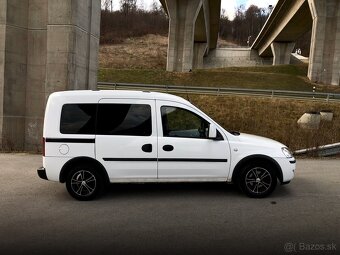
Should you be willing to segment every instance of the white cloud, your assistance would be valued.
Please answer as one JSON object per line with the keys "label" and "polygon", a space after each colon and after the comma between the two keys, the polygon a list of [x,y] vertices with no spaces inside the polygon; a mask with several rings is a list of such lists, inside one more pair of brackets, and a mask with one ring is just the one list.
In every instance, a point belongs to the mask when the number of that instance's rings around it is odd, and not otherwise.
{"label": "white cloud", "polygon": [[[224,8],[225,12],[225,16],[226,14],[230,20],[234,19],[235,15],[236,8],[242,4],[244,4],[247,9],[252,4],[262,8],[266,8],[270,5],[274,5],[276,4],[278,0],[221,0],[221,12]],[[148,10],[150,10],[153,2],[153,0],[137,0],[137,6],[139,7],[143,7]],[[120,0],[114,0],[112,1],[113,5],[113,10],[119,10],[120,5],[119,4]],[[160,5],[159,0],[155,2]]]}
{"label": "white cloud", "polygon": [[113,4],[113,10],[119,10],[120,6],[119,1],[117,0],[112,2]]}
{"label": "white cloud", "polygon": [[[142,8],[148,10],[150,10],[152,6],[153,0],[137,0],[136,4],[138,8]],[[112,0],[112,9],[115,11],[120,9],[120,1],[118,0]],[[155,2],[160,5],[160,2],[158,1]]]}
{"label": "white cloud", "polygon": [[221,3],[221,11],[225,10],[225,15],[231,20],[233,20],[235,16],[235,11],[238,5],[237,2],[237,0],[222,0]]}
{"label": "white cloud", "polygon": [[245,5],[246,9],[250,7],[251,5],[255,5],[261,8],[268,8],[269,5],[276,5],[276,4],[278,0],[247,0],[246,4]]}
{"label": "white cloud", "polygon": [[221,12],[224,8],[225,12],[225,16],[226,14],[230,20],[233,20],[235,16],[235,12],[237,8],[238,7],[243,4],[247,10],[248,6],[255,5],[261,8],[266,8],[270,5],[276,5],[276,4],[278,0],[221,0]]}

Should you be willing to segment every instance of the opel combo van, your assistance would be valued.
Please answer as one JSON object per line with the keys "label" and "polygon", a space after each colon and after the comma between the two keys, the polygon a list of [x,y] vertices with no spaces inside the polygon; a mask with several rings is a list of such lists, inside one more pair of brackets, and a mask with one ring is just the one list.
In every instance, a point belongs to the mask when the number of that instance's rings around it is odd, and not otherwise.
{"label": "opel combo van", "polygon": [[43,132],[43,166],[37,170],[40,177],[44,179],[64,183],[71,196],[79,200],[91,200],[101,193],[109,183],[136,182],[142,183],[149,182],[232,182],[238,185],[246,195],[256,198],[262,198],[272,193],[278,183],[283,184],[289,183],[294,176],[296,161],[286,146],[274,140],[247,134],[227,131],[203,112],[186,100],[177,96],[163,93],[135,91],[67,91],[50,94],[46,107]]}

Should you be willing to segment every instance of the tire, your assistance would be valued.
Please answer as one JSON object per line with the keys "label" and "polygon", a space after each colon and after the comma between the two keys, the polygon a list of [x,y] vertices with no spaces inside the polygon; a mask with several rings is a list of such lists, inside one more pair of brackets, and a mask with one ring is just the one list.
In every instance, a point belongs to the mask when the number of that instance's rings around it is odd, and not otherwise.
{"label": "tire", "polygon": [[266,197],[271,194],[274,190],[277,184],[277,176],[275,170],[270,165],[264,164],[258,164],[254,163],[246,166],[243,170],[240,175],[238,182],[241,189],[247,196],[254,198],[262,198]]}
{"label": "tire", "polygon": [[104,186],[104,182],[102,176],[96,171],[95,167],[88,165],[89,166],[81,165],[76,166],[68,173],[66,181],[66,186],[67,190],[72,197],[78,200],[83,201],[88,201],[93,199],[102,193]]}

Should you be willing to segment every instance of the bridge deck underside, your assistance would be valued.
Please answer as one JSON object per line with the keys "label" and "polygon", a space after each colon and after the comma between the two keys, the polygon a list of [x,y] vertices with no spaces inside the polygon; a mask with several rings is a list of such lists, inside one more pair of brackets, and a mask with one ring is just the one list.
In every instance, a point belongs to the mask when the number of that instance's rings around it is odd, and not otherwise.
{"label": "bridge deck underside", "polygon": [[[259,50],[260,56],[266,57],[273,56],[270,46],[272,42],[294,42],[299,39],[302,35],[311,30],[313,21],[309,7],[308,2],[304,1],[300,8],[294,12],[289,13],[290,8],[294,8],[291,5],[281,9],[282,11],[276,14],[275,19],[271,22],[268,23],[268,27],[263,29],[262,31],[265,35],[259,35],[259,41],[254,43],[253,48]],[[282,21],[286,20],[290,16],[291,16],[286,23],[282,24]]]}

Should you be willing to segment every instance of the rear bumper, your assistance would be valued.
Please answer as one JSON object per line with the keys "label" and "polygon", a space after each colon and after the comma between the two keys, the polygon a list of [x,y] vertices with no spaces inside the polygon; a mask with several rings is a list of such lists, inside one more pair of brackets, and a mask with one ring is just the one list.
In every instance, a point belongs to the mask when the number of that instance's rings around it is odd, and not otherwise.
{"label": "rear bumper", "polygon": [[37,169],[37,173],[40,178],[46,180],[48,180],[46,173],[46,169],[43,167],[41,167]]}

